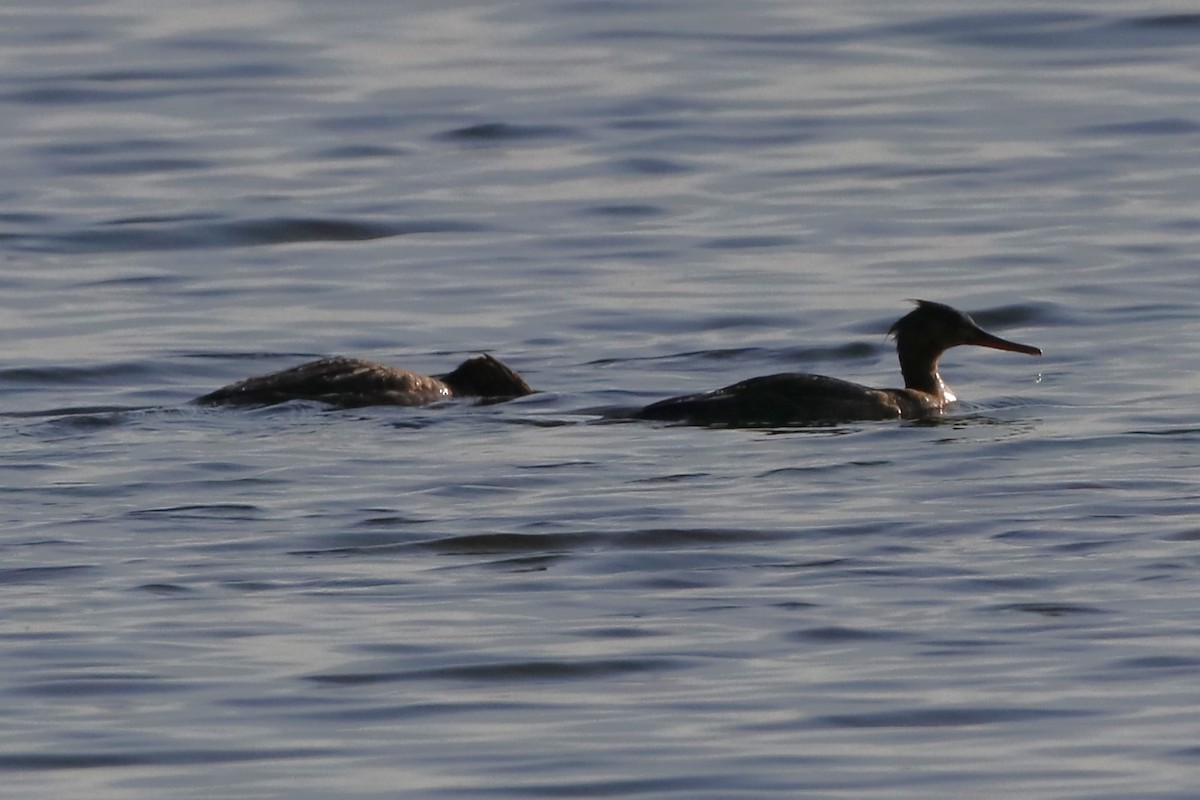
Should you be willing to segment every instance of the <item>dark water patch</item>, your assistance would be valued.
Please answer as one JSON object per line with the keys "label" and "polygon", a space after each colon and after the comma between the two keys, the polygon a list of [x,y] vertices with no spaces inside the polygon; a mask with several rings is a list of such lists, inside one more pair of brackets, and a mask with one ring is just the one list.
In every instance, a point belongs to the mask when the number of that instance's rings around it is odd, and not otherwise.
{"label": "dark water patch", "polygon": [[991,591],[1000,590],[1049,590],[1055,588],[1055,580],[1050,578],[1018,575],[996,576],[972,577],[950,580],[942,584],[945,589],[972,594],[984,594]]}
{"label": "dark water patch", "polygon": [[642,218],[658,216],[662,216],[668,213],[667,209],[661,206],[649,204],[638,204],[628,203],[626,204],[610,204],[590,206],[581,210],[585,213],[599,216],[623,218]]}
{"label": "dark water patch", "polygon": [[173,290],[183,284],[183,277],[178,275],[158,273],[160,274],[149,274],[129,275],[82,282],[78,285],[83,287],[98,288],[118,287],[153,288],[165,291]]}
{"label": "dark water patch", "polygon": [[432,541],[419,542],[414,545],[444,555],[483,555],[509,553],[545,553],[551,551],[575,551],[585,547],[594,547],[603,544],[605,538],[598,534],[585,534],[581,533],[557,534],[484,533],[452,536]]}
{"label": "dark water patch", "polygon": [[584,366],[604,366],[635,363],[640,362],[665,362],[681,359],[691,359],[697,357],[714,360],[726,360],[737,359],[750,354],[765,352],[762,348],[745,347],[747,348],[723,348],[699,351],[689,351],[661,356],[643,356],[619,358],[615,357],[598,359],[589,362]]}
{"label": "dark water patch", "polygon": [[131,138],[127,139],[55,142],[37,145],[31,148],[32,152],[39,155],[53,157],[109,157],[117,155],[138,154],[167,150],[176,150],[181,147],[180,143],[171,140]]}
{"label": "dark water patch", "polygon": [[[603,366],[644,362],[669,363],[675,361],[703,360],[708,361],[744,361],[748,363],[775,362],[803,364],[825,361],[845,362],[875,358],[884,350],[892,348],[867,342],[852,342],[841,345],[770,348],[753,346],[683,351],[661,355],[595,359],[584,366]],[[721,316],[688,323],[682,332],[705,332],[743,328],[747,329],[789,327],[781,321],[768,318],[733,316]]]}
{"label": "dark water patch", "polygon": [[1200,132],[1200,124],[1190,119],[1175,117],[1153,119],[1085,127],[1072,132],[1077,135],[1098,136],[1169,136],[1190,135]]}
{"label": "dark water patch", "polygon": [[463,220],[447,219],[408,220],[392,222],[370,222],[329,218],[297,218],[285,217],[196,224],[127,223],[107,222],[91,228],[54,235],[16,237],[25,249],[49,252],[126,252],[268,246],[285,244],[366,241],[417,234],[472,233],[484,230],[483,226]]}
{"label": "dark water patch", "polygon": [[[631,481],[632,484],[645,484],[649,485],[660,484],[664,484],[685,483],[692,480],[701,479],[705,479],[711,476],[711,473],[705,472],[686,472],[659,476],[654,476],[646,478],[638,478]],[[629,409],[626,413],[630,414],[636,409]]]}
{"label": "dark water patch", "polygon": [[300,65],[311,64],[322,45],[287,38],[263,36],[260,29],[231,27],[221,31],[187,32],[153,39],[154,43],[168,49],[186,52],[200,52],[209,55],[226,56],[230,53],[241,52],[254,55],[260,58],[268,54],[278,57],[279,62],[294,60],[299,70]]}
{"label": "dark water patch", "polygon": [[673,131],[689,127],[688,121],[680,119],[657,117],[640,117],[636,118],[619,119],[608,122],[608,127],[620,131]]}
{"label": "dark water patch", "polygon": [[[640,143],[639,150],[653,152],[687,153],[694,158],[691,162],[679,162],[687,165],[687,172],[700,171],[701,167],[691,165],[698,164],[697,156],[727,156],[729,152],[750,151],[762,148],[773,148],[798,147],[811,143],[819,137],[808,129],[791,129],[777,125],[770,126],[755,119],[738,128],[736,132],[702,134],[691,132],[669,132],[647,137],[646,141]],[[623,162],[617,161],[610,165],[618,169]]]}
{"label": "dark water patch", "polygon": [[[572,410],[572,416],[567,418],[550,418],[546,417],[532,418],[509,417],[498,419],[502,424],[534,428],[553,428],[574,426],[582,423],[578,415],[587,416],[604,415],[609,410],[605,407]],[[605,420],[587,420],[597,424],[604,424],[610,422],[627,422],[629,419]],[[632,412],[634,408],[625,408],[618,412],[621,416],[628,417]]]}
{"label": "dark water patch", "polygon": [[[1050,552],[1074,555],[1083,555],[1095,553],[1121,545],[1120,540],[1115,539],[1111,540],[1101,540],[1073,541],[1049,546]],[[1045,538],[1043,534],[1040,538]]]}
{"label": "dark water patch", "polygon": [[181,351],[176,354],[182,358],[207,359],[224,361],[229,360],[311,360],[327,357],[328,354],[309,352],[263,351],[252,352],[228,350],[213,350],[209,351]]}
{"label": "dark water patch", "polygon": [[1157,223],[1157,227],[1165,231],[1171,232],[1194,233],[1200,230],[1200,217],[1192,216],[1184,216],[1163,220]]}
{"label": "dark water patch", "polygon": [[483,229],[475,224],[457,220],[415,220],[391,223],[377,222],[372,223],[348,220],[301,218],[280,218],[231,222],[216,228],[212,232],[219,234],[225,245],[266,245],[329,241],[333,242],[360,241],[423,233],[476,232]]}
{"label": "dark water patch", "polygon": [[676,93],[650,93],[631,96],[621,95],[610,104],[602,104],[597,112],[598,117],[603,120],[650,117],[655,120],[660,118],[670,120],[673,124],[682,124],[694,118],[712,114],[722,107],[721,103],[710,98],[706,95],[684,95]]}
{"label": "dark water patch", "polygon": [[172,583],[149,583],[133,587],[135,591],[142,592],[162,597],[176,596],[193,592],[192,588]]}
{"label": "dark water patch", "polygon": [[180,505],[157,508],[139,509],[127,512],[125,516],[132,518],[161,518],[199,520],[219,520],[248,521],[261,519],[264,513],[262,508],[256,505],[232,503],[213,503],[209,504]]}
{"label": "dark water patch", "polygon": [[1112,248],[1114,252],[1142,257],[1152,257],[1159,258],[1183,253],[1185,249],[1174,244],[1162,243],[1138,243],[1134,244],[1124,245]]}
{"label": "dark water patch", "polygon": [[1021,9],[1013,10],[959,13],[927,17],[915,21],[891,26],[889,30],[897,32],[955,36],[966,31],[982,31],[992,33],[1019,30],[1043,30],[1059,26],[1073,26],[1096,21],[1099,17],[1092,14],[1057,11],[1037,11]]}
{"label": "dark water patch", "polygon": [[314,156],[319,159],[344,160],[382,158],[396,158],[408,155],[409,151],[402,148],[386,146],[366,145],[346,145],[316,152]]}
{"label": "dark water patch", "polygon": [[1200,14],[1192,13],[1178,13],[1131,18],[1118,24],[1134,28],[1161,29],[1178,30],[1200,36]]}
{"label": "dark water patch", "polygon": [[934,178],[967,177],[986,177],[1002,172],[998,167],[981,165],[961,166],[930,166],[911,164],[897,164],[889,162],[858,163],[784,170],[775,173],[776,177],[793,182],[835,178],[856,178],[873,181],[922,180]]}
{"label": "dark water patch", "polygon": [[[782,316],[772,316],[764,314],[722,313],[699,316],[683,321],[692,330],[703,331],[737,329],[768,329],[789,326],[793,322],[790,318]],[[734,349],[734,352],[740,352],[746,349]]]}
{"label": "dark water patch", "polygon": [[743,544],[753,542],[772,541],[780,537],[776,533],[756,530],[713,528],[660,528],[632,531],[616,534],[607,538],[612,544],[621,548],[658,550]]}
{"label": "dark water patch", "polygon": [[221,216],[214,213],[192,213],[188,214],[176,214],[144,215],[116,218],[99,223],[99,226],[109,226],[118,227],[142,225],[167,225],[183,223],[185,224],[200,221],[219,220]]}
{"label": "dark water patch", "polygon": [[429,548],[430,544],[427,539],[416,540],[413,536],[391,531],[384,533],[347,533],[343,532],[327,536],[320,536],[313,539],[310,546],[303,549],[289,551],[289,556],[318,557],[375,556],[408,550],[414,547]]}
{"label": "dark water patch", "polygon": [[[576,780],[532,779],[524,776],[517,782],[501,782],[483,789],[473,789],[464,793],[462,789],[436,790],[429,797],[458,799],[468,797],[507,797],[525,800],[532,798],[552,798],[556,800],[571,798],[702,798],[709,797],[732,798],[749,798],[783,796],[799,796],[796,792],[831,791],[845,787],[839,783],[834,785],[822,780],[798,780],[790,776],[787,780],[765,778],[760,774],[736,774],[689,769],[684,774],[651,778],[634,777],[628,778],[614,777]],[[811,760],[792,755],[787,768],[792,769]]]}
{"label": "dark water patch", "polygon": [[[615,260],[631,261],[640,260],[634,254],[642,243],[641,235],[635,232],[623,233],[612,232],[596,234],[576,234],[544,237],[538,245],[549,249],[573,251],[570,258],[585,261],[598,261],[607,262]],[[572,274],[563,268],[555,269],[551,268],[548,274]]]}
{"label": "dark water patch", "polygon": [[931,640],[923,643],[927,649],[921,651],[921,655],[928,656],[946,657],[967,654],[985,648],[1009,647],[1013,646],[1013,641],[991,638],[978,640],[972,639],[959,639]]}
{"label": "dark water patch", "polygon": [[1047,323],[1056,318],[1056,308],[1053,304],[1043,303],[1022,303],[994,307],[970,312],[970,316],[979,324],[987,329],[1026,326]]}
{"label": "dark water patch", "polygon": [[[539,242],[539,246],[568,249],[576,251],[567,257],[578,263],[610,263],[616,261],[627,263],[655,263],[669,260],[673,252],[668,249],[654,249],[645,247],[643,238],[639,235],[620,236],[616,235],[603,236],[549,237]],[[575,267],[549,267],[541,271],[545,274],[554,275],[579,274]]]}
{"label": "dark water patch", "polygon": [[[770,608],[776,608],[788,611],[804,611],[819,607],[819,603],[795,600],[788,600],[770,604]],[[831,559],[819,562],[810,562],[801,566],[831,566],[842,562],[842,559]]]}
{"label": "dark water patch", "polygon": [[793,631],[785,634],[785,638],[791,641],[828,644],[833,643],[888,640],[908,638],[909,633],[896,631],[873,630],[862,628],[842,626],[820,626]]}
{"label": "dark water patch", "polygon": [[[793,571],[798,570],[825,569],[836,567],[845,573],[862,574],[872,571],[867,566],[869,562],[859,559],[843,557],[834,557],[781,562],[776,564],[764,565],[774,569]],[[812,603],[795,601],[797,608],[813,606]],[[788,607],[787,603],[777,605],[780,607]]]}
{"label": "dark water patch", "polygon": [[391,132],[399,128],[404,127],[412,120],[406,115],[384,114],[375,113],[369,114],[338,116],[325,116],[312,120],[311,124],[318,129],[335,133],[358,134],[364,134],[370,132]]}
{"label": "dark water patch", "polygon": [[[55,219],[52,215],[27,212],[8,212],[6,213],[0,213],[0,223],[30,227],[40,226],[49,224]],[[14,234],[3,234],[0,238],[7,240],[18,237]]]}
{"label": "dark water patch", "polygon": [[[243,579],[229,579],[218,582],[221,587],[236,592],[249,594],[276,591],[287,588],[291,588],[292,583],[283,581],[274,581]],[[370,584],[377,586],[377,582]]]}
{"label": "dark water patch", "polygon": [[[869,176],[885,180],[960,178],[961,177],[989,177],[1002,172],[1002,168],[992,165],[920,165],[914,164],[899,166],[884,164],[864,165],[863,170]],[[856,169],[854,166],[847,169]]]}
{"label": "dark water patch", "polygon": [[816,30],[809,29],[763,33],[748,33],[729,31],[720,32],[691,30],[682,26],[669,28],[614,28],[598,29],[576,38],[581,41],[675,42],[708,45],[754,45],[752,49],[736,49],[735,53],[747,55],[757,54],[761,57],[763,47],[785,47],[794,56],[796,48],[803,48],[808,58],[830,57],[831,51],[810,49],[812,45],[836,43],[858,38],[860,34],[853,28]]}
{"label": "dark water patch", "polygon": [[[971,258],[968,262],[962,262],[962,270],[977,270],[983,267],[1005,268],[1012,267],[1029,267],[1049,269],[1061,267],[1069,263],[1069,259],[1044,253],[1031,253],[1013,250],[1006,252],[980,254]],[[1063,307],[1050,304],[1045,304],[1057,314],[1065,314]]]}
{"label": "dark water patch", "polygon": [[44,367],[17,367],[0,370],[0,383],[11,383],[25,385],[55,386],[70,385],[108,384],[114,380],[141,377],[155,374],[154,368],[146,362],[110,362],[100,365],[81,367],[52,366]]}
{"label": "dark water patch", "polygon": [[64,171],[70,174],[87,175],[130,175],[182,171],[195,171],[213,168],[217,163],[202,159],[172,158],[141,158],[139,159],[125,159],[91,162],[76,162],[69,165]]}
{"label": "dark water patch", "polygon": [[701,246],[709,249],[726,250],[762,249],[786,247],[790,248],[795,247],[801,241],[795,236],[771,236],[767,235],[755,236],[744,235],[717,238],[706,241]]}
{"label": "dark water patch", "polygon": [[533,572],[543,572],[548,570],[551,566],[564,560],[565,556],[561,555],[537,555],[484,561],[473,566],[500,572],[516,573]]}
{"label": "dark water patch", "polygon": [[50,583],[61,580],[74,580],[79,575],[97,570],[96,565],[76,564],[74,565],[62,565],[0,569],[0,585],[17,585]]}
{"label": "dark water patch", "polygon": [[478,124],[449,130],[437,134],[435,138],[448,141],[483,144],[494,144],[551,138],[573,138],[579,135],[575,129],[561,126],[545,125],[525,125],[496,122]]}
{"label": "dark water patch", "polygon": [[825,475],[844,470],[855,470],[872,467],[886,467],[896,462],[891,459],[886,460],[856,460],[830,464],[830,463],[815,464],[797,467],[784,467],[776,468],[754,475],[757,480],[778,477],[795,477],[803,479],[807,479],[815,475]]}
{"label": "dark water patch", "polygon": [[784,348],[776,351],[778,357],[783,360],[798,362],[823,361],[844,361],[869,359],[878,357],[882,351],[892,349],[888,346],[867,342],[849,342],[844,344],[828,346],[803,346]]}
{"label": "dark water patch", "polygon": [[366,518],[355,524],[359,527],[376,528],[389,528],[404,527],[429,523],[431,521],[427,518],[391,514],[393,515]]}
{"label": "dark water patch", "polygon": [[73,644],[77,638],[74,633],[40,630],[6,632],[0,633],[0,641],[7,642],[22,642],[49,643],[53,645],[64,643]]}
{"label": "dark water patch", "polygon": [[677,658],[624,658],[569,661],[534,660],[517,662],[504,662],[391,672],[327,673],[307,676],[307,680],[323,685],[360,686],[397,682],[439,680],[471,683],[592,680],[629,675],[679,670],[688,667],[690,662]]}
{"label": "dark water patch", "polygon": [[[872,36],[914,36],[931,38],[954,46],[977,47],[1001,50],[1019,50],[1065,66],[1111,65],[1128,58],[1128,54],[1144,48],[1185,47],[1198,42],[1198,13],[1160,14],[1126,18],[1114,18],[1101,14],[1068,12],[1015,10],[958,14],[925,18],[912,23],[885,26],[872,32]],[[1094,50],[1093,58],[1081,59],[1078,54]],[[1072,59],[1063,58],[1063,52],[1075,53]]]}
{"label": "dark water patch", "polygon": [[571,635],[590,639],[607,639],[622,640],[659,637],[671,635],[669,631],[626,626],[607,626],[582,629],[575,629],[570,632]]}
{"label": "dark water patch", "polygon": [[1115,660],[1108,664],[1108,669],[1121,676],[1138,675],[1144,676],[1148,672],[1159,674],[1166,672],[1175,672],[1191,675],[1195,674],[1200,666],[1200,658],[1192,656],[1156,655]]}
{"label": "dark water patch", "polygon": [[127,89],[99,88],[95,85],[80,87],[69,84],[60,84],[20,90],[0,95],[0,101],[35,106],[82,106],[90,104],[115,103],[127,103],[135,106],[142,102],[186,95],[215,94],[218,90],[214,88],[193,88],[185,90],[177,86],[152,89]]}
{"label": "dark water patch", "polygon": [[671,159],[650,157],[632,157],[611,162],[608,166],[613,172],[637,175],[660,176],[682,174],[694,171],[694,168],[680,161]]}
{"label": "dark water patch", "polygon": [[387,552],[413,548],[431,551],[441,555],[474,556],[521,554],[520,561],[509,559],[492,563],[500,567],[506,565],[539,565],[551,563],[565,553],[599,549],[671,550],[745,544],[749,542],[770,541],[778,538],[775,534],[761,531],[736,529],[647,529],[614,533],[589,532],[532,534],[503,532],[455,535],[433,540],[405,541],[382,539],[366,542],[355,536],[355,544],[336,544],[332,547],[292,551],[292,555],[339,555]]}
{"label": "dark water patch", "polygon": [[555,9],[569,16],[589,16],[593,15],[604,16],[621,16],[637,13],[653,5],[629,0],[570,0],[566,2],[559,2],[552,5]]}
{"label": "dark water patch", "polygon": [[69,752],[13,752],[0,754],[0,769],[16,771],[54,771],[89,769],[106,769],[145,766],[169,766],[229,764],[262,761],[268,762],[289,759],[308,759],[326,757],[336,754],[333,749],[294,748],[260,749],[240,747],[236,749],[206,749],[184,748],[165,750]]}
{"label": "dark water patch", "polygon": [[64,407],[30,411],[0,413],[0,417],[34,419],[40,419],[39,432],[46,441],[81,436],[127,424],[130,415],[144,409],[129,407]]}
{"label": "dark water patch", "polygon": [[157,677],[132,674],[102,674],[93,676],[75,677],[67,679],[51,679],[32,682],[20,687],[20,693],[36,696],[59,698],[75,698],[98,697],[114,698],[120,696],[152,694],[183,691],[188,688],[179,682],[167,681]]}
{"label": "dark water patch", "polygon": [[86,71],[71,75],[59,75],[24,81],[28,87],[8,93],[5,97],[8,101],[33,105],[79,105],[120,102],[138,102],[187,95],[215,94],[225,92],[248,81],[275,82],[285,78],[301,77],[304,73],[301,69],[278,62],[232,62],[228,63],[212,63],[187,67],[151,67],[136,69]]}
{"label": "dark water patch", "polygon": [[1066,49],[1081,50],[1107,46],[1120,47],[1121,39],[1110,27],[1106,18],[1093,14],[1019,9],[1011,11],[990,11],[932,16],[913,22],[883,27],[877,33],[883,36],[900,35],[934,39],[951,45],[1003,50],[1021,50],[1045,55]]}
{"label": "dark water patch", "polygon": [[289,718],[307,718],[318,722],[331,721],[362,724],[395,721],[416,720],[462,715],[478,716],[484,714],[512,715],[524,712],[534,712],[543,707],[534,704],[511,702],[482,702],[474,700],[469,703],[443,703],[433,702],[402,704],[377,704],[350,708],[340,707],[325,707],[296,714],[288,714]]}
{"label": "dark water patch", "polygon": [[1002,604],[989,607],[985,610],[1002,612],[1013,611],[1034,614],[1046,617],[1058,617],[1090,615],[1112,614],[1109,610],[1098,607],[1078,604],[1039,602],[1025,602],[1021,603]]}
{"label": "dark water patch", "polygon": [[184,68],[153,68],[100,71],[80,74],[78,80],[104,83],[202,81],[227,81],[247,79],[276,79],[286,77],[295,77],[303,74],[299,69],[276,62],[236,62],[232,63],[212,63]]}
{"label": "dark water patch", "polygon": [[1093,716],[1095,712],[1072,709],[987,707],[966,707],[932,709],[920,708],[868,713],[828,715],[816,718],[815,722],[820,725],[838,728],[915,728],[970,727],[990,725],[1040,721],[1052,719]]}
{"label": "dark water patch", "polygon": [[543,463],[518,465],[517,468],[523,471],[535,471],[584,468],[597,468],[605,466],[599,462],[583,459],[578,459],[574,460],[549,462]]}

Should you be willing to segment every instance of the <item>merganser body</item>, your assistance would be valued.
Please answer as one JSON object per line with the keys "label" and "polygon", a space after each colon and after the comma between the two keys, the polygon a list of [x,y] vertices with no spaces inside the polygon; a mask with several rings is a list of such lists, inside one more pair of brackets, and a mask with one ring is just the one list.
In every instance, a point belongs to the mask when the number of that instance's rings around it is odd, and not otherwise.
{"label": "merganser body", "polygon": [[956,399],[939,375],[939,359],[947,349],[964,344],[1041,356],[1039,348],[1002,339],[981,329],[967,314],[940,303],[916,299],[916,308],[893,325],[888,333],[894,338],[905,384],[904,389],[878,389],[831,377],[800,373],[784,373],[748,379],[714,391],[670,398],[642,408],[634,416],[641,419],[677,421],[705,425],[783,425],[842,421],[926,418],[937,416]]}
{"label": "merganser body", "polygon": [[475,397],[487,402],[497,402],[533,393],[531,387],[513,370],[492,356],[485,354],[465,361],[452,372],[433,377],[364,360],[342,357],[325,358],[288,369],[248,379],[223,387],[196,399],[196,403],[205,405],[265,406],[296,400],[319,401],[342,409],[378,405],[418,406],[452,398]]}

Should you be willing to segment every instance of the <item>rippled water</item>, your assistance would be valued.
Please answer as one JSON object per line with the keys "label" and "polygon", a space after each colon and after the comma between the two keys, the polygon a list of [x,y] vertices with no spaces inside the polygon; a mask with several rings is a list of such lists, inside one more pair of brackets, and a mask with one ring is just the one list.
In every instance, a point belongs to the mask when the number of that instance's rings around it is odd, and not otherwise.
{"label": "rippled water", "polygon": [[[0,357],[3,493],[0,580],[0,796],[23,797],[1194,798],[1199,765],[1200,580],[1195,255],[1200,236],[1199,14],[1130,1],[1005,11],[983,3],[627,3],[623,2],[152,4],[11,2],[0,13],[0,233],[5,351]],[[963,402],[939,424],[876,423],[791,430],[711,429],[611,421],[612,412],[774,371],[814,371],[885,386],[900,380],[886,331],[913,296],[953,303],[999,334],[1042,347],[1045,357],[954,350],[943,372]],[[484,349],[517,367],[542,393],[500,406],[332,411],[304,403],[257,410],[200,409],[187,401],[232,380],[340,352],[437,373]]]}

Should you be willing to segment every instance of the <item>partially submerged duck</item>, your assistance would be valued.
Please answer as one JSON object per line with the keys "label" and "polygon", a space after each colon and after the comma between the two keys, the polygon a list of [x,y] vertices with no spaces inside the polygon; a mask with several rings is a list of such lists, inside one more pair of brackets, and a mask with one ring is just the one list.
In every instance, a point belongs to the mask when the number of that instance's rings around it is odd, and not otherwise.
{"label": "partially submerged duck", "polygon": [[196,403],[204,405],[270,405],[295,400],[319,401],[340,408],[352,408],[377,405],[418,406],[452,398],[465,397],[481,398],[482,402],[497,402],[530,394],[534,391],[519,374],[492,356],[485,354],[465,361],[450,373],[428,376],[364,360],[342,357],[326,358],[231,384],[196,399]]}
{"label": "partially submerged duck", "polygon": [[877,389],[831,377],[800,373],[785,373],[753,378],[713,391],[671,398],[647,406],[633,415],[641,419],[689,422],[695,424],[767,425],[858,420],[877,420],[932,417],[941,414],[945,407],[956,400],[938,373],[938,362],[943,353],[954,346],[971,345],[1041,356],[1039,348],[1002,339],[981,329],[967,314],[940,303],[916,299],[916,308],[893,325],[888,332],[895,340],[905,385],[904,389]]}

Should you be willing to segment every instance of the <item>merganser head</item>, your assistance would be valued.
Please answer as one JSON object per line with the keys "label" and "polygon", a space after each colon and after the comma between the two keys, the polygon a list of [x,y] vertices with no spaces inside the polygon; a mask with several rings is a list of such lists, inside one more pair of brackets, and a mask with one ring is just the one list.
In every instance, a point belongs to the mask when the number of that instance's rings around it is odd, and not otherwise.
{"label": "merganser head", "polygon": [[968,315],[945,304],[923,300],[914,300],[917,308],[896,322],[889,330],[889,334],[896,340],[898,351],[918,352],[934,359],[947,349],[962,345],[972,345],[1039,356],[1043,354],[1039,348],[1006,340],[984,331]]}
{"label": "merganser head", "polygon": [[906,388],[932,395],[939,406],[956,399],[939,375],[938,364],[940,357],[947,349],[962,345],[973,345],[1040,356],[1042,351],[1038,348],[1006,340],[984,331],[966,314],[944,304],[915,299],[917,307],[894,324],[888,332],[896,341],[897,351]]}
{"label": "merganser head", "polygon": [[451,388],[456,396],[469,396],[504,399],[532,394],[534,391],[519,374],[489,354],[485,354],[465,361],[450,373],[436,376]]}

